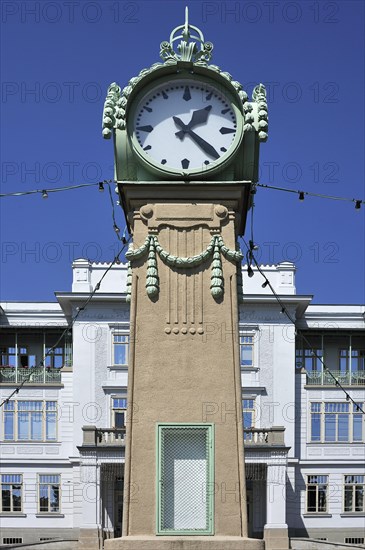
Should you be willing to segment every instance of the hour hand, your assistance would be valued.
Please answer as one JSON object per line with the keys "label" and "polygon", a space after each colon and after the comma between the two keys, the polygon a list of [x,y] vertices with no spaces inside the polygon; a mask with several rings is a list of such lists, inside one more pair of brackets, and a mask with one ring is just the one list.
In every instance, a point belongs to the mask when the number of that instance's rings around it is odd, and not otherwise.
{"label": "hour hand", "polygon": [[203,124],[207,121],[209,114],[209,113],[212,108],[211,104],[208,106],[202,109],[194,111],[191,120],[187,126],[190,129],[197,125],[202,124]]}

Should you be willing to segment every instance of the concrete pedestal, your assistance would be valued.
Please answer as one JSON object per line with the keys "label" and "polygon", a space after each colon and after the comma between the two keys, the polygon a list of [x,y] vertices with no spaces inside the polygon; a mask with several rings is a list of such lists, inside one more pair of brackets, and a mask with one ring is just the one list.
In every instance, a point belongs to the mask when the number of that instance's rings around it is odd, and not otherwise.
{"label": "concrete pedestal", "polygon": [[77,550],[99,550],[100,547],[99,542],[99,534],[98,529],[80,529],[78,545],[76,546]]}
{"label": "concrete pedestal", "polygon": [[160,537],[138,536],[128,536],[120,538],[106,541],[104,546],[105,550],[264,550],[265,546],[264,540],[253,539],[238,537],[228,537],[216,536],[202,537],[196,536],[174,537],[166,536]]}
{"label": "concrete pedestal", "polygon": [[265,526],[264,531],[265,550],[285,550],[289,549],[288,527],[277,528],[269,527]]}

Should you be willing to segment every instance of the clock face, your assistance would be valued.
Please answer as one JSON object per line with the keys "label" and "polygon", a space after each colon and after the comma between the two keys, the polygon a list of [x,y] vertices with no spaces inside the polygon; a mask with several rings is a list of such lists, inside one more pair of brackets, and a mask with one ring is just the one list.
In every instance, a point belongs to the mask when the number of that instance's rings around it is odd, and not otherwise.
{"label": "clock face", "polygon": [[138,101],[132,117],[134,143],[143,159],[161,170],[181,173],[202,172],[213,168],[225,161],[236,148],[241,138],[237,129],[237,109],[224,91],[213,85],[203,81],[186,79],[171,80],[153,88]]}

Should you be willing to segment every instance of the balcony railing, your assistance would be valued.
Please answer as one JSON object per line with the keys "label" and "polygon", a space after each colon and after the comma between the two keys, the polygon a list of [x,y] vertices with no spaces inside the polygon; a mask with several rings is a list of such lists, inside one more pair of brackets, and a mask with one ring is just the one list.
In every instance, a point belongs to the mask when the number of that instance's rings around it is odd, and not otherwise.
{"label": "balcony railing", "polygon": [[284,437],[285,427],[281,426],[274,426],[271,428],[244,428],[244,445],[251,446],[271,446],[276,445],[281,446],[285,445]]}
{"label": "balcony railing", "polygon": [[307,372],[307,385],[320,385],[318,386],[327,385],[332,386],[336,385],[336,380],[342,385],[354,386],[358,386],[365,385],[365,371],[355,371],[351,372],[347,371],[331,371],[332,375],[327,371],[322,372],[316,371]]}
{"label": "balcony railing", "polygon": [[124,428],[119,429],[113,428],[98,428],[95,426],[91,425],[82,427],[83,433],[83,446],[95,446],[99,447],[116,446],[125,446],[125,439],[126,429]]}
{"label": "balcony railing", "polygon": [[[93,425],[82,426],[83,436],[83,446],[94,446],[98,447],[123,446],[125,445],[125,439],[126,429],[124,428],[119,429],[111,428],[98,428]],[[244,446],[285,446],[284,434],[285,432],[285,427],[281,426],[274,426],[270,428],[250,428],[244,429]]]}
{"label": "balcony railing", "polygon": [[0,383],[12,384],[23,383],[33,383],[44,384],[61,383],[61,370],[54,368],[43,368],[45,367],[37,368],[33,367],[29,368],[22,368],[6,367],[4,368],[0,368]]}

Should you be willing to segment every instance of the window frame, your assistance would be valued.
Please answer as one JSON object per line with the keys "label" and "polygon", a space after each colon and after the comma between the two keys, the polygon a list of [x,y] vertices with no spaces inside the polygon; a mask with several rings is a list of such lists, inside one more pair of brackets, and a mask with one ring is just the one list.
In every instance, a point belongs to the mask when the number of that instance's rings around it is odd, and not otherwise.
{"label": "window frame", "polygon": [[[351,354],[351,372],[360,373],[364,373],[365,371],[365,348],[356,347],[352,347]],[[354,363],[356,363],[356,368],[354,368]]]}
{"label": "window frame", "polygon": [[[27,442],[54,443],[58,441],[58,414],[57,410],[58,402],[54,400],[46,399],[41,400],[33,399],[23,399],[21,400],[11,400],[5,404],[2,415],[2,442],[10,442],[25,443]],[[41,438],[32,438],[32,416],[41,413]],[[19,415],[22,413],[28,415],[27,424],[28,434],[28,438],[19,438]],[[30,408],[22,410],[19,410],[19,403],[42,403],[42,406],[41,410],[33,410]],[[8,414],[12,414],[12,438],[6,438],[5,422]],[[49,417],[54,417],[55,431],[54,438],[47,437],[48,422],[47,421]],[[54,408],[46,409],[49,403],[54,404]],[[5,408],[10,405],[14,406],[12,410]]]}
{"label": "window frame", "polygon": [[[359,514],[363,515],[365,512],[365,475],[353,473],[354,474],[343,474],[343,494],[342,509],[342,513],[347,514]],[[356,510],[356,494],[356,487],[362,487],[363,494],[362,509],[360,510]],[[346,510],[346,487],[352,487],[352,510]],[[362,482],[356,482],[356,481],[349,483],[348,481],[346,484],[346,477],[362,478]]]}
{"label": "window frame", "polygon": [[[1,347],[0,348],[0,366],[4,368],[16,368],[17,361],[16,346],[3,346]],[[9,360],[10,357],[14,358],[13,359],[13,365]]]}
{"label": "window frame", "polygon": [[[37,506],[38,514],[47,515],[57,515],[61,513],[61,474],[49,473],[45,473],[39,474],[38,472],[37,477],[37,502],[38,500]],[[53,484],[58,486],[58,511],[52,511],[50,508],[51,499],[50,496],[50,490]],[[48,509],[47,511],[41,510],[41,505],[40,501],[41,495],[40,490],[43,485],[48,487],[47,491]],[[47,482],[41,482],[40,478],[47,476],[58,476],[59,480],[58,483]]]}
{"label": "window frame", "polygon": [[[2,473],[0,476],[0,514],[23,514],[23,474],[16,473]],[[10,506],[11,510],[3,510],[3,485],[11,485],[10,494]],[[13,486],[20,485],[20,510],[13,510]],[[12,482],[4,482],[2,478],[6,476],[19,476],[21,480],[20,483]]]}
{"label": "window frame", "polygon": [[[215,468],[214,459],[215,455],[214,444],[214,423],[157,423],[156,426],[156,536],[206,536],[214,534],[214,491],[208,489],[214,487],[214,474]],[[162,431],[169,428],[178,429],[204,429],[208,431],[209,449],[207,459],[208,463],[207,504],[207,509],[209,520],[207,529],[178,529],[174,530],[168,529],[162,529],[162,515],[161,511],[162,505],[161,499],[162,495],[161,486],[162,488],[162,470],[161,466],[162,458]]]}
{"label": "window frame", "polygon": [[[304,368],[307,372],[311,372],[322,373],[323,369],[322,361],[324,361],[324,352],[322,348],[314,348],[296,347],[295,363],[296,369]],[[308,368],[308,363],[310,363],[310,368]]]}
{"label": "window frame", "polygon": [[[111,331],[111,343],[112,347],[111,354],[111,362],[114,367],[124,368],[128,367],[129,361],[130,338],[130,334],[128,330],[124,329],[115,329]],[[115,350],[117,345],[122,345],[120,344],[125,344],[125,363],[116,363],[116,355]],[[115,339],[117,337],[126,337],[126,342],[116,342]]]}
{"label": "window frame", "polygon": [[[349,443],[353,444],[362,443],[365,441],[365,429],[363,423],[361,423],[361,433],[360,438],[356,438],[356,431],[355,426],[358,426],[356,421],[359,417],[361,419],[360,413],[356,411],[355,406],[352,402],[331,400],[319,401],[311,400],[309,404],[308,435],[308,443],[331,444],[344,444]],[[339,434],[340,423],[339,418],[342,416],[348,416],[347,439],[340,439]],[[334,439],[326,439],[326,427],[330,426],[329,415],[334,415],[335,417],[334,423],[335,437]],[[313,415],[319,415],[319,438],[313,440]],[[348,411],[326,411],[326,406],[331,404],[340,405],[344,405],[348,406]],[[313,406],[317,406],[318,410],[312,410]],[[363,406],[363,402],[359,402],[359,406]],[[327,415],[328,424],[326,424],[326,417]]]}
{"label": "window frame", "polygon": [[[65,366],[66,360],[66,355],[65,351],[66,351],[64,346],[58,346],[58,347],[54,349],[50,346],[51,347],[46,348],[46,353],[44,361],[44,367],[46,368],[61,369]],[[55,363],[56,363],[55,359],[61,357],[61,365],[56,367]],[[62,350],[62,353],[56,351],[58,350]],[[50,350],[52,350],[51,353],[50,352],[49,354]]]}
{"label": "window frame", "polygon": [[[127,410],[128,404],[127,399],[127,395],[112,395],[111,398],[111,405],[110,409],[111,413],[111,427],[114,429],[126,429],[127,419]],[[116,426],[115,417],[115,413],[118,411],[124,411],[124,427],[122,428],[117,428]],[[125,400],[125,407],[115,407],[114,404],[114,400]]]}
{"label": "window frame", "polygon": [[[311,514],[318,515],[329,514],[329,503],[328,499],[329,495],[329,474],[324,474],[306,474],[306,478],[305,483],[306,487],[305,500],[305,514]],[[317,488],[315,492],[316,496],[316,502],[315,506],[316,510],[308,510],[309,485]],[[325,486],[325,510],[319,510],[319,487]],[[309,479],[310,477],[327,478],[326,483],[322,483],[316,482],[318,483],[310,482]]]}
{"label": "window frame", "polygon": [[[239,361],[241,370],[246,370],[257,369],[259,364],[258,359],[258,331],[256,330],[245,329],[240,326],[239,333]],[[242,353],[241,349],[243,345],[251,346],[251,364],[242,364]],[[251,342],[243,342],[247,338],[251,339]]]}
{"label": "window frame", "polygon": [[[242,396],[242,425],[244,442],[252,442],[254,437],[252,433],[245,433],[245,429],[256,428],[256,422],[258,417],[257,410],[256,397],[252,397]],[[251,413],[251,426],[245,426],[244,417],[245,413]],[[244,401],[252,401],[252,407],[245,407]]]}

